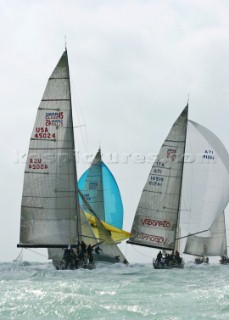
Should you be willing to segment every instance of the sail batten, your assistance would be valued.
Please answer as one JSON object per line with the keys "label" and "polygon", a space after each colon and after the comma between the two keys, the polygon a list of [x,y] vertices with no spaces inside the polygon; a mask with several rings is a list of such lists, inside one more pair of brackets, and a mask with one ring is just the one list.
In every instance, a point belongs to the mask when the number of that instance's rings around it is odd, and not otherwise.
{"label": "sail batten", "polygon": [[[58,98],[60,99],[44,99],[40,100],[43,102],[48,102],[46,101],[50,102],[65,101],[70,101],[68,102],[72,101],[68,98],[69,99],[64,98],[66,99],[62,99]],[[39,110],[45,110],[48,108],[39,108]],[[54,110],[56,110],[55,108]]]}

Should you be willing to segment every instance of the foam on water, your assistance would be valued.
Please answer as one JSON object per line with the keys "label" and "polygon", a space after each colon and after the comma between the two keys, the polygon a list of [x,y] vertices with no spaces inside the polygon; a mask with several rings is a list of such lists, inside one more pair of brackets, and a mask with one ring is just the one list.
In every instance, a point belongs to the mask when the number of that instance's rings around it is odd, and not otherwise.
{"label": "foam on water", "polygon": [[0,320],[15,319],[49,319],[96,319],[104,320],[111,319],[155,319],[159,320],[198,319],[228,319],[229,313],[229,287],[228,283],[229,273],[229,266],[223,266],[218,264],[200,265],[186,264],[185,269],[159,270],[153,269],[152,265],[136,264],[128,266],[118,264],[110,266],[100,265],[96,270],[58,271],[53,268],[52,264],[32,263],[0,263]]}

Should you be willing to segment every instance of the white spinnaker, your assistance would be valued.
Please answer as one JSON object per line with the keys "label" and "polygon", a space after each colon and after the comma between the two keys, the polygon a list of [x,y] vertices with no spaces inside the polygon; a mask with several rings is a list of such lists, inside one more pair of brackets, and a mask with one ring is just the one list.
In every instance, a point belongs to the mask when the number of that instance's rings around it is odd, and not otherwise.
{"label": "white spinnaker", "polygon": [[[212,227],[216,224],[218,219],[226,207],[229,199],[229,156],[227,151],[220,140],[209,130],[193,121],[189,121],[188,125],[186,149],[186,155],[184,167],[182,198],[182,221],[186,223],[186,231],[190,234],[203,231],[208,230],[195,236],[195,239],[207,238],[211,238],[213,231]],[[191,242],[193,242],[194,236],[187,238],[187,247],[190,254]],[[193,255],[197,251],[197,245],[193,245]]]}
{"label": "white spinnaker", "polygon": [[221,256],[223,255],[227,256],[227,244],[226,235],[225,220],[225,216],[224,211],[212,226],[210,230],[211,237],[204,237],[200,235],[196,235],[189,237],[186,243],[185,249],[185,253],[200,256]]}

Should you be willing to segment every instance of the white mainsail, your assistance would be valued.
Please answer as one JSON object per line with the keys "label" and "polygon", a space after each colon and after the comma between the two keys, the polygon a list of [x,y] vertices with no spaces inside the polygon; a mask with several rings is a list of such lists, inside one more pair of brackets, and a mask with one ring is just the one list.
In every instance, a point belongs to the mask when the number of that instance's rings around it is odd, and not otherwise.
{"label": "white mainsail", "polygon": [[54,247],[65,246],[70,243],[74,244],[78,242],[81,234],[81,228],[78,199],[76,187],[77,177],[74,150],[74,144],[71,101],[69,71],[67,51],[65,51],[49,79],[37,113],[34,127],[31,136],[25,171],[21,211],[20,240],[19,247]]}
{"label": "white mainsail", "polygon": [[189,120],[188,127],[186,149],[186,160],[184,166],[184,180],[182,194],[182,208],[187,210],[182,211],[182,220],[187,222],[186,230],[191,234],[198,233],[198,235],[188,236],[184,252],[189,254],[198,255],[220,255],[225,254],[226,247],[225,242],[226,232],[225,228],[224,209],[226,208],[229,198],[229,156],[227,151],[222,143],[211,131],[199,124]]}
{"label": "white mainsail", "polygon": [[188,115],[188,106],[186,106],[181,114],[174,124],[165,140],[153,165],[144,188],[138,205],[131,232],[133,236],[129,239],[128,243],[156,248],[168,249],[173,250],[175,247],[177,228],[179,221],[180,200],[181,192],[185,147]]}

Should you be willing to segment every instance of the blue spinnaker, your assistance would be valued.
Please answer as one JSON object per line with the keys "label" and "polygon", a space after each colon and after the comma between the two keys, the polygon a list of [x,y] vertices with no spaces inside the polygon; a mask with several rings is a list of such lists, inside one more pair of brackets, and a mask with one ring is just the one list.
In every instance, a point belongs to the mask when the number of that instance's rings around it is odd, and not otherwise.
{"label": "blue spinnaker", "polygon": [[[123,224],[123,206],[121,197],[119,189],[115,179],[113,175],[106,165],[101,161],[101,154],[99,150],[92,163],[90,168],[86,170],[79,180],[78,185],[86,200],[92,208],[96,213],[100,219],[122,230]],[[87,210],[84,205],[79,197],[80,204],[82,208]]]}

